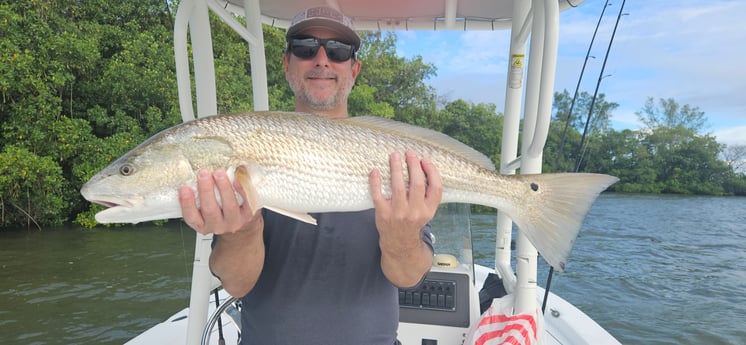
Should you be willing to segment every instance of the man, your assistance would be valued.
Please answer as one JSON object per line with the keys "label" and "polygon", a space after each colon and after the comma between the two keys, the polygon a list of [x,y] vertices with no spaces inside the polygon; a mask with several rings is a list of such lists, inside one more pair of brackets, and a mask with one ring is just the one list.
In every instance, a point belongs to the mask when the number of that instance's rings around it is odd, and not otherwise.
{"label": "man", "polygon": [[[224,170],[200,171],[198,177],[199,209],[193,192],[187,187],[180,189],[180,200],[185,221],[198,232],[215,234],[210,262],[211,271],[220,279],[225,290],[233,296],[242,296],[242,344],[395,344],[398,321],[398,287],[412,287],[420,282],[431,266],[432,250],[427,223],[431,220],[441,199],[442,187],[439,172],[427,158],[420,159],[415,152],[406,152],[403,165],[401,153],[392,153],[390,159],[392,195],[387,199],[381,192],[381,173],[375,169],[370,174],[370,190],[375,209],[357,212],[314,214],[319,226],[309,225],[266,210],[252,214],[247,206],[238,204],[234,192],[243,190],[231,184]],[[283,56],[286,77],[295,95],[295,111],[309,112],[332,118],[348,117],[347,99],[361,67],[354,55],[360,45],[360,37],[353,31],[351,20],[332,8],[321,7],[306,10],[295,17],[286,35],[287,49]],[[221,209],[213,192],[215,186],[223,200]],[[409,186],[404,183],[403,168],[409,169]]]}

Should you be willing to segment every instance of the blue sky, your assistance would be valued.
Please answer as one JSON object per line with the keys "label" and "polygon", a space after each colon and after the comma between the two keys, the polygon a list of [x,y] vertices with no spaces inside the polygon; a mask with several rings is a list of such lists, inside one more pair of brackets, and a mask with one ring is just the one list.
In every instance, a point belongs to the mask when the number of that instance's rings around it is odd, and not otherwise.
{"label": "blue sky", "polygon": [[[716,136],[720,143],[746,145],[746,41],[746,28],[743,24],[746,2],[738,0],[724,1],[667,0],[661,1],[626,1],[624,12],[629,14],[621,18],[606,66],[599,92],[605,93],[607,100],[620,104],[611,119],[614,128],[640,129],[635,112],[642,108],[647,98],[673,98],[681,105],[696,106],[707,115],[709,126],[706,130]],[[508,32],[471,31],[420,32],[398,32],[397,52],[404,57],[421,55],[425,62],[436,65],[438,75],[429,81],[439,94],[449,100],[462,99],[477,103],[484,102],[494,103],[502,112],[509,41]],[[606,0],[587,0],[577,8],[563,12],[560,17],[560,42],[555,90],[573,92],[594,30]],[[596,59],[589,59],[581,89],[592,94],[622,0],[612,1],[603,18],[591,54]]]}

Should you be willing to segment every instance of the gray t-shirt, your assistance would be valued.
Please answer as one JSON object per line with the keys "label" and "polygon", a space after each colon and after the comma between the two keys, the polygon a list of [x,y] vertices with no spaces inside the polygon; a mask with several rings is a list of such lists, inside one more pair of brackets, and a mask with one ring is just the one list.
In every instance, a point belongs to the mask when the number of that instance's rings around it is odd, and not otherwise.
{"label": "gray t-shirt", "polygon": [[[378,232],[375,225],[374,209],[357,212],[312,214],[319,226],[303,223],[269,211],[263,211],[265,224],[264,237],[266,251],[263,269],[255,286],[242,300],[242,345],[283,345],[287,344],[322,345],[349,344],[390,345],[395,343],[399,317],[398,290],[383,274],[380,264],[381,257]],[[432,247],[428,226],[423,231],[423,241]]]}

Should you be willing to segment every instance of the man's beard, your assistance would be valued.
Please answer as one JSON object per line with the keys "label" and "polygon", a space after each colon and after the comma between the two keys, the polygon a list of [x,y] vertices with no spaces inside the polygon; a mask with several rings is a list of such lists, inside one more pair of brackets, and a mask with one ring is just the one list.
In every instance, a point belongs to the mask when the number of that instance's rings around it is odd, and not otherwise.
{"label": "man's beard", "polygon": [[314,97],[303,82],[308,77],[313,78],[336,77],[336,75],[330,73],[311,71],[301,78],[291,78],[289,84],[298,102],[308,105],[312,109],[321,111],[325,110],[329,110],[334,108],[347,100],[347,97],[351,91],[353,84],[352,80],[347,80],[343,81],[339,88],[337,88],[333,94],[327,98]]}

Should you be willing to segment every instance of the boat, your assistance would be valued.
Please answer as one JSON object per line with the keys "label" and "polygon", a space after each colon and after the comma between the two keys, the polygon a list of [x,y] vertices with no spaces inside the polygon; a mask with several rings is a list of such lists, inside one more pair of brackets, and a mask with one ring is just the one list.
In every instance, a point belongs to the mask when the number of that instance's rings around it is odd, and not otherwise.
{"label": "boat", "polygon": [[[213,13],[249,43],[253,97],[256,111],[269,110],[262,24],[286,29],[295,14],[307,8],[324,5],[339,9],[353,20],[357,30],[511,30],[509,74],[506,82],[501,174],[541,173],[542,153],[549,128],[558,45],[559,13],[577,6],[582,0],[494,0],[386,0],[382,1],[346,0],[181,0],[178,5],[174,28],[174,44],[180,109],[184,122],[218,113],[209,12]],[[538,253],[528,240],[517,231],[515,238],[511,220],[498,212],[497,219],[494,267],[488,267],[473,263],[468,205],[442,205],[433,223],[435,257],[432,268],[421,285],[414,289],[400,290],[400,314],[398,338],[405,345],[463,344],[469,342],[481,320],[484,306],[499,301],[506,303],[513,315],[534,314],[538,340],[531,344],[620,344],[613,336],[580,310],[560,297],[537,286]],[[189,306],[130,340],[125,344],[236,344],[240,336],[240,306],[236,299],[221,290],[219,281],[210,274],[208,262],[212,237],[198,234],[196,240],[190,300]],[[191,80],[187,40],[191,41],[194,74]],[[196,113],[193,107],[192,82],[196,85]],[[235,16],[244,16],[246,24],[237,21]],[[522,139],[520,155],[518,151],[519,132]]]}

